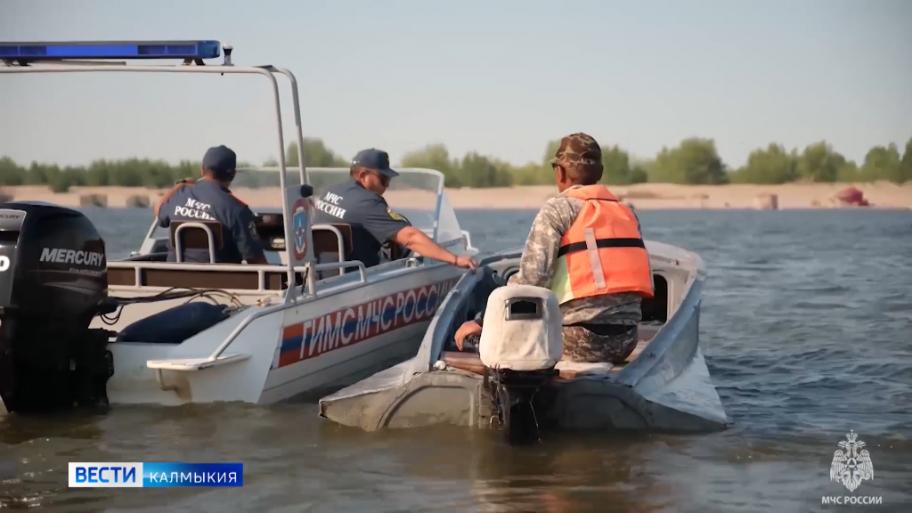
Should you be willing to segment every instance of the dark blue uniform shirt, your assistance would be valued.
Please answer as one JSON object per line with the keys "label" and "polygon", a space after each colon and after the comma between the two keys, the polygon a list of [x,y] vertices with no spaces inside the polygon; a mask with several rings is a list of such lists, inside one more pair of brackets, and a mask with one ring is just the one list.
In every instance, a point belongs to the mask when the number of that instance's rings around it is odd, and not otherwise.
{"label": "dark blue uniform shirt", "polygon": [[407,219],[390,209],[383,197],[363,187],[352,178],[344,182],[330,186],[319,200],[315,201],[314,224],[346,223],[352,227],[352,252],[348,260],[358,260],[368,267],[378,265],[380,261],[380,251],[382,244],[404,228],[410,225]]}
{"label": "dark blue uniform shirt", "polygon": [[[216,248],[215,256],[218,263],[240,263],[264,256],[262,243],[256,231],[255,217],[250,208],[232,195],[227,187],[220,183],[212,180],[201,180],[194,184],[182,187],[166,202],[161,206],[159,213],[159,222],[161,227],[168,228],[171,221],[218,221],[222,227],[223,245],[222,249]],[[188,248],[184,250],[183,261],[209,263],[208,251]],[[175,261],[174,248],[169,244],[168,261]]]}

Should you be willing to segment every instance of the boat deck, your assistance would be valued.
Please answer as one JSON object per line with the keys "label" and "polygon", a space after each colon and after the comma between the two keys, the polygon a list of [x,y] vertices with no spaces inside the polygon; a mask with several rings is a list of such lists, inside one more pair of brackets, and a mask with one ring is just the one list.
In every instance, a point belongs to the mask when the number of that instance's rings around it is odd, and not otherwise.
{"label": "boat deck", "polygon": [[[450,367],[483,376],[484,368],[478,353],[468,353],[456,351],[443,351],[441,359]],[[602,372],[617,372],[624,368],[627,364],[635,360],[649,344],[654,337],[655,332],[641,330],[638,344],[622,364],[616,364],[610,367],[600,364],[594,364]],[[593,370],[593,364],[573,364],[568,362],[561,362],[568,368],[559,368],[559,379],[573,379],[584,373],[589,373]]]}

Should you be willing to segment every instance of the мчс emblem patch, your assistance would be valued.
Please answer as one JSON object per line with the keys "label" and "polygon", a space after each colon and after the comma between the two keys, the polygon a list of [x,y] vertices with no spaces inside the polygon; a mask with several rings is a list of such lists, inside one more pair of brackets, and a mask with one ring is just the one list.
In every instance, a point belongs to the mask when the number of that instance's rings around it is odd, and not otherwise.
{"label": "\u043c\u0447\u0441 emblem patch", "polygon": [[391,208],[387,207],[387,212],[390,217],[395,220],[400,221],[408,222],[406,218],[403,216],[392,210]]}

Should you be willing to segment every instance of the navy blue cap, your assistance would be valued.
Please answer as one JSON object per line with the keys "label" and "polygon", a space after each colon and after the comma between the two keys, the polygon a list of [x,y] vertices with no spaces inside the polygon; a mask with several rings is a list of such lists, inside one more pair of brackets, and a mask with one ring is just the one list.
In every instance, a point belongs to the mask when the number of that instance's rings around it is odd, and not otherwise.
{"label": "navy blue cap", "polygon": [[387,152],[377,149],[371,148],[360,151],[352,160],[352,164],[375,170],[388,177],[396,177],[400,174],[389,167],[389,156]]}
{"label": "navy blue cap", "polygon": [[220,146],[209,148],[205,154],[202,161],[202,168],[210,170],[219,175],[232,175],[236,167],[237,161],[236,152],[221,144]]}

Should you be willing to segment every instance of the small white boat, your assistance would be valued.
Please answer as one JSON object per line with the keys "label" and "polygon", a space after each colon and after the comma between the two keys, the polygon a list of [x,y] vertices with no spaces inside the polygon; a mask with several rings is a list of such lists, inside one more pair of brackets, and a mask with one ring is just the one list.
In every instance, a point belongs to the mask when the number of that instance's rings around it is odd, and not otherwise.
{"label": "small white boat", "polygon": [[[1,44],[2,74],[100,72],[256,74],[266,78],[274,98],[282,209],[257,214],[257,229],[268,248],[269,265],[165,262],[169,237],[179,249],[191,247],[214,249],[221,241],[217,222],[175,223],[166,231],[152,225],[141,248],[125,260],[106,261],[103,239],[80,212],[44,203],[18,202],[0,204],[0,335],[0,410],[24,411],[76,404],[177,404],[233,401],[266,404],[361,377],[415,353],[437,307],[466,270],[392,248],[387,260],[371,268],[346,259],[352,244],[349,225],[312,225],[312,196],[329,184],[348,179],[349,169],[299,169],[299,185],[287,184],[277,77],[290,79],[300,163],[305,161],[296,78],[290,71],[272,66],[238,67],[231,64],[229,46],[222,65],[205,65],[202,59],[220,56],[218,41],[195,42]],[[454,254],[476,254],[445,196],[441,172],[423,169],[399,169],[401,175],[391,188],[408,187],[419,205],[410,216],[412,223]],[[185,58],[184,65],[131,65],[102,62],[98,59],[169,58]],[[48,61],[48,55],[63,55],[93,62]]]}
{"label": "small white boat", "polygon": [[[648,429],[678,431],[711,431],[725,428],[727,417],[711,379],[699,345],[700,296],[707,275],[700,256],[667,244],[646,241],[654,276],[655,298],[644,301],[638,346],[624,364],[577,364],[561,361],[559,310],[556,302],[522,297],[536,294],[519,287],[499,287],[517,270],[521,251],[505,252],[481,261],[479,269],[464,275],[438,310],[415,357],[319,400],[319,415],[334,422],[367,430],[447,424],[483,428],[498,427],[512,439],[518,432],[537,433],[539,425],[544,429]],[[518,352],[525,359],[521,370],[506,370],[475,350],[457,351],[453,337],[460,324],[485,310],[485,331],[493,308],[495,319],[505,318],[505,323],[532,323],[518,330],[520,338],[548,330],[547,321],[557,319],[557,327],[551,326],[551,340],[534,341],[540,349],[524,347]],[[509,319],[514,313],[505,304],[535,304],[527,318]],[[517,420],[519,414],[507,406],[531,405],[530,427]],[[529,355],[553,353],[531,368],[527,364]],[[482,340],[481,346],[506,344],[502,339]]]}

